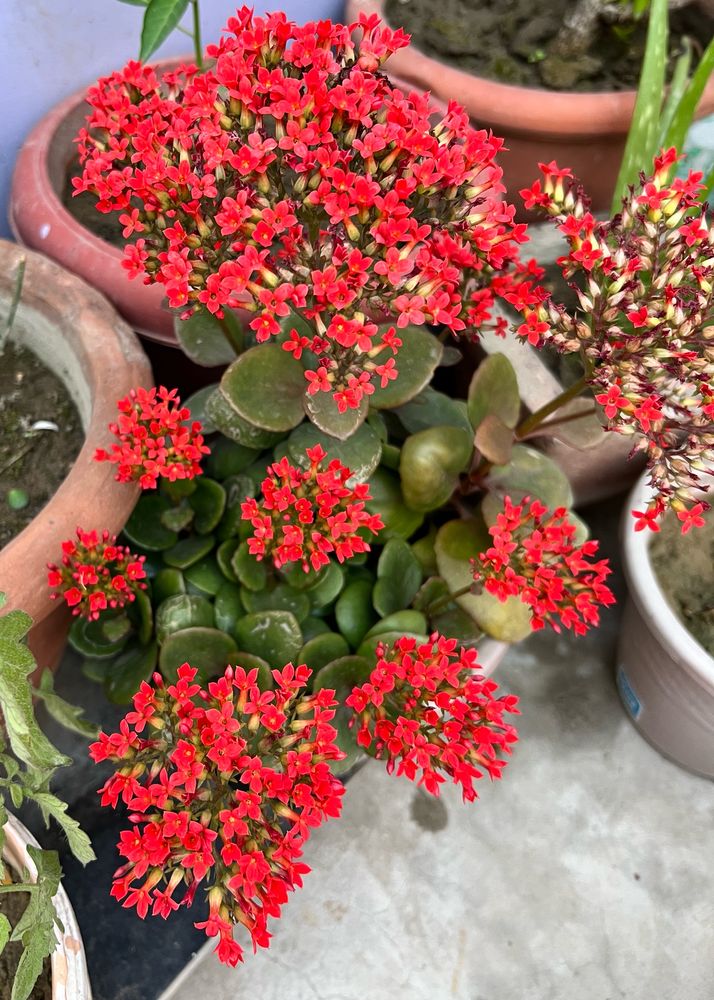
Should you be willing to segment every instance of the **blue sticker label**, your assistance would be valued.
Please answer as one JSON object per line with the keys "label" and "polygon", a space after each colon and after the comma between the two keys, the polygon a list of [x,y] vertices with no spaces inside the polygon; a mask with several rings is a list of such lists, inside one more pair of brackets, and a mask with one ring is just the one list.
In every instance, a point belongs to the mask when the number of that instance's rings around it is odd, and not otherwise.
{"label": "blue sticker label", "polygon": [[634,720],[638,719],[642,709],[641,703],[632,687],[623,667],[620,665],[617,672],[617,684],[620,695],[625,706]]}

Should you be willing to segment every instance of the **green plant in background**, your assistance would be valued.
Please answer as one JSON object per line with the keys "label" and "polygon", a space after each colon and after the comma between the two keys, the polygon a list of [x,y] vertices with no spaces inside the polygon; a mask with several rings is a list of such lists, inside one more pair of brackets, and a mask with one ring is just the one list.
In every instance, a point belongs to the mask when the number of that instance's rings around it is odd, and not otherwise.
{"label": "green plant in background", "polygon": [[[84,865],[95,859],[87,836],[66,812],[68,806],[50,791],[51,778],[57,769],[72,762],[52,745],[37,724],[33,706],[33,696],[43,702],[50,713],[64,725],[89,738],[96,736],[96,728],[83,721],[79,710],[69,705],[54,692],[51,672],[44,671],[36,688],[31,681],[37,665],[24,640],[33,620],[21,610],[13,610],[0,616],[0,851],[5,843],[4,825],[8,820],[7,801],[17,809],[27,800],[35,803],[47,823],[52,818],[60,825],[76,858]],[[14,928],[0,911],[0,951],[11,941],[20,941],[23,949],[10,995],[3,990],[8,1000],[27,1000],[48,956],[56,948],[55,926],[62,930],[52,902],[62,876],[57,853],[28,846],[28,851],[37,869],[37,880],[32,880],[28,872],[21,872],[16,882],[11,879],[1,861],[2,881],[0,895],[13,892],[27,893],[29,899],[25,912]],[[6,596],[0,592],[0,609],[4,606]]]}
{"label": "green plant in background", "polygon": [[[139,56],[140,62],[146,62],[164,42],[175,29],[192,39],[196,64],[200,69],[203,65],[203,49],[201,35],[199,0],[118,0],[126,4],[145,8],[142,25]],[[180,23],[190,6],[193,23],[191,29],[184,28]]]}

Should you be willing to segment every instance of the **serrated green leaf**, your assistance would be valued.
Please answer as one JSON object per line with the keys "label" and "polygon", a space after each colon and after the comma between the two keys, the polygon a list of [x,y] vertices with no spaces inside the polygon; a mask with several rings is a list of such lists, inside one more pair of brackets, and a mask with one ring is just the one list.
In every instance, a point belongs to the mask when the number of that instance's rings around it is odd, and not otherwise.
{"label": "serrated green leaf", "polygon": [[48,712],[52,717],[66,728],[87,738],[95,739],[99,728],[83,717],[83,709],[72,705],[55,693],[53,675],[51,671],[44,669],[39,680],[39,686],[35,688],[34,695],[43,702]]}
{"label": "serrated green leaf", "polygon": [[142,28],[139,61],[146,62],[178,25],[187,9],[189,0],[150,0],[146,7]]}
{"label": "serrated green leaf", "polygon": [[80,863],[85,865],[96,859],[90,840],[86,833],[82,831],[77,821],[67,814],[68,805],[49,792],[35,792],[27,794],[39,807],[46,821],[51,817],[57,822],[67,837],[69,847],[73,854]]}

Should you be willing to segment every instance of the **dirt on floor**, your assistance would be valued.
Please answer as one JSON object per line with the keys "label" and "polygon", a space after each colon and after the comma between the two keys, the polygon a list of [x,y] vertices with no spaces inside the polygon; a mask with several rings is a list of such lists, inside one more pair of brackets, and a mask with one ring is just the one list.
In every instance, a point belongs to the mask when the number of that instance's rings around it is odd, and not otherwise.
{"label": "dirt on floor", "polygon": [[[9,942],[0,954],[0,996],[5,1000],[9,1000],[17,966],[22,954],[22,946],[20,942]],[[6,916],[12,928],[18,923],[29,901],[27,893],[21,892],[0,893],[0,913]],[[44,963],[43,969],[32,991],[28,1000],[52,1000],[51,971],[51,965],[49,957]]]}
{"label": "dirt on floor", "polygon": [[[78,412],[63,383],[43,365],[31,351],[8,343],[0,360],[0,549],[24,529],[53,495],[66,476],[83,444],[84,436]],[[32,428],[39,420],[55,425],[57,429]]]}
{"label": "dirt on floor", "polygon": [[659,533],[655,535],[650,545],[650,558],[660,585],[669,603],[690,633],[714,657],[714,512],[708,511],[705,517],[705,527],[693,528],[685,535],[681,535],[681,523],[675,518],[666,518]]}
{"label": "dirt on floor", "polygon": [[[574,59],[549,51],[549,46],[576,0],[442,0],[437,5],[431,0],[387,0],[386,15],[391,26],[401,26],[411,34],[413,43],[423,52],[473,74],[511,84],[557,90],[604,91],[636,89],[646,40],[646,19],[631,25],[601,24],[587,52]],[[680,52],[684,35],[692,39],[695,54],[702,51],[713,34],[714,22],[694,4],[670,14],[670,51],[674,56]]]}

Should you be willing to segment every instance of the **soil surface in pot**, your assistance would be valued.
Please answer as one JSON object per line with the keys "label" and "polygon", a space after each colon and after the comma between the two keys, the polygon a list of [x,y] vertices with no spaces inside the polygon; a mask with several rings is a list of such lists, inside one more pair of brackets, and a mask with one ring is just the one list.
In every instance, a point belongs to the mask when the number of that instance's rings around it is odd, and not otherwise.
{"label": "soil surface in pot", "polygon": [[[558,55],[548,49],[567,15],[573,10],[573,0],[447,0],[435,5],[432,0],[386,0],[386,15],[390,25],[403,27],[421,51],[475,75],[515,85],[556,90],[596,92],[636,89],[646,40],[646,20],[627,27],[601,24],[593,37],[588,52],[578,55]],[[682,38],[687,35],[693,42],[695,54],[703,49],[714,32],[714,22],[693,5],[670,14],[670,52],[675,55],[681,50]]]}
{"label": "soil surface in pot", "polygon": [[[0,359],[0,548],[23,530],[53,495],[68,473],[85,440],[78,412],[64,384],[40,362],[32,352],[9,343]],[[58,430],[32,428],[39,420],[55,424]]]}
{"label": "soil surface in pot", "polygon": [[[0,954],[0,997],[6,1000],[10,997],[16,970],[23,951],[21,942],[9,942]],[[13,892],[0,894],[0,914],[6,916],[12,928],[16,926],[25,910],[29,900],[28,893]],[[30,995],[29,1000],[51,1000],[52,996],[51,977],[51,963],[48,957],[44,963],[42,971]]]}
{"label": "soil surface in pot", "polygon": [[649,551],[651,561],[660,585],[670,605],[690,634],[714,657],[714,512],[710,510],[705,516],[705,526],[693,528],[685,535],[681,535],[681,523],[675,518],[666,518],[659,533],[653,537]]}

